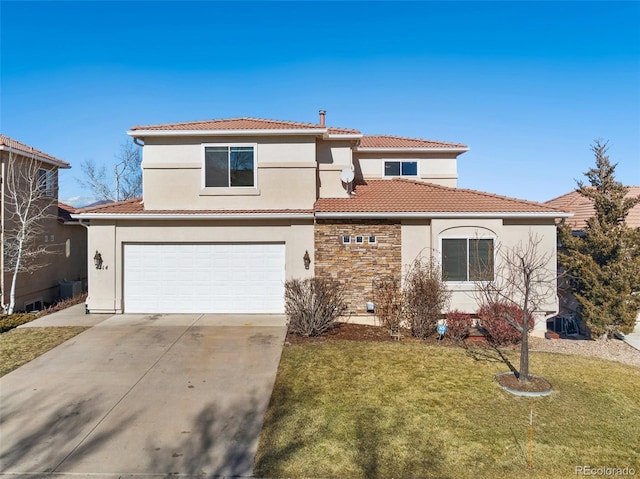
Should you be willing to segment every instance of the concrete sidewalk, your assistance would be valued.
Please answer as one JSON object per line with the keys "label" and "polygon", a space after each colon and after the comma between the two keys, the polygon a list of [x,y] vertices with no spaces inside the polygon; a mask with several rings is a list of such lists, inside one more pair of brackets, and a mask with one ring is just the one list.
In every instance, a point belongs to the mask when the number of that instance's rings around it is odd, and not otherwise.
{"label": "concrete sidewalk", "polygon": [[20,326],[18,328],[31,327],[50,327],[73,326],[86,326],[91,327],[109,318],[114,315],[108,314],[86,314],[84,302],[70,307],[63,310],[52,313]]}
{"label": "concrete sidewalk", "polygon": [[[131,477],[251,477],[259,435],[275,378],[286,330],[284,317],[227,317],[215,315],[116,315],[101,319],[95,326],[0,379],[0,477],[40,478],[44,476],[108,478]],[[66,323],[61,315],[37,326]],[[68,321],[84,323],[77,307],[75,318],[67,314]]]}

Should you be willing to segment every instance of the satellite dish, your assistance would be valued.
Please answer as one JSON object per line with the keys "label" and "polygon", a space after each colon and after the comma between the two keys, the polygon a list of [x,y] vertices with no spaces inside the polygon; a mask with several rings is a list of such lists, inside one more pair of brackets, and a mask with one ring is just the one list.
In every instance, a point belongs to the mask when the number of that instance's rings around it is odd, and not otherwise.
{"label": "satellite dish", "polygon": [[352,182],[354,178],[354,173],[351,169],[347,168],[342,170],[340,174],[340,178],[343,183],[347,183],[347,184]]}

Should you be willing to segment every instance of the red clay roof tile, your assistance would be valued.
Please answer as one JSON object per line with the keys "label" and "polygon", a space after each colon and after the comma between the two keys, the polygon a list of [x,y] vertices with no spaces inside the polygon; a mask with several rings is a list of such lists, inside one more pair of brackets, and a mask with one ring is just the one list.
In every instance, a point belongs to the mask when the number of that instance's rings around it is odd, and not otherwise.
{"label": "red clay roof tile", "polygon": [[132,131],[147,130],[155,131],[156,130],[178,131],[199,130],[286,130],[291,129],[322,130],[327,129],[329,133],[336,134],[360,134],[358,130],[333,127],[324,127],[319,124],[286,121],[282,121],[245,117],[240,118],[220,119],[175,123],[141,126],[135,126],[131,128]]}
{"label": "red clay roof tile", "polygon": [[414,138],[385,135],[364,135],[360,142],[359,148],[467,148],[465,144],[452,143]]}
{"label": "red clay roof tile", "polygon": [[30,157],[36,156],[53,163],[62,168],[70,168],[70,164],[40,150],[34,148],[4,135],[0,134],[0,147],[6,147],[20,153]]}
{"label": "red clay roof tile", "polygon": [[563,212],[544,204],[496,195],[479,191],[446,187],[438,185],[403,179],[394,179],[390,180],[369,180],[355,187],[355,194],[349,198],[320,198],[315,205],[316,213],[471,213],[539,213],[546,214]]}
{"label": "red clay roof tile", "polygon": [[[595,211],[593,203],[590,199],[583,196],[574,190],[544,203],[550,206],[574,213],[573,217],[567,219],[566,223],[576,230],[580,230],[585,228],[587,219],[593,216]],[[636,228],[640,228],[640,203],[631,209],[626,219],[626,223],[629,227]],[[640,194],[640,186],[630,186],[626,198],[638,197]]]}

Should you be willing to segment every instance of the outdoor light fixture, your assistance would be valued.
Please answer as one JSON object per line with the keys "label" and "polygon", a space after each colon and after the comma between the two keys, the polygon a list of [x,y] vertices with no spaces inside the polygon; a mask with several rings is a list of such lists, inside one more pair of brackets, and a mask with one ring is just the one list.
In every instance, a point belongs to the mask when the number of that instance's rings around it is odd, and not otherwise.
{"label": "outdoor light fixture", "polygon": [[305,269],[308,270],[310,266],[311,260],[308,251],[305,251],[305,254],[303,258]]}
{"label": "outdoor light fixture", "polygon": [[96,252],[93,259],[94,260],[95,268],[98,269],[102,269],[103,261],[101,254],[96,250]]}

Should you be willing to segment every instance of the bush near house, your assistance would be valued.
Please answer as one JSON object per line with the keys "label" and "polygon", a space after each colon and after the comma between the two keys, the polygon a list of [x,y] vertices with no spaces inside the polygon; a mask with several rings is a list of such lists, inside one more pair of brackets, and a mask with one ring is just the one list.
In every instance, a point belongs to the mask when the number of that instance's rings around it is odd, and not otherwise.
{"label": "bush near house", "polygon": [[[498,303],[482,306],[477,312],[479,325],[486,331],[489,340],[494,343],[500,345],[520,343],[523,335],[507,322],[506,317],[511,318],[516,322],[520,323],[523,315],[523,310],[517,306],[512,304]],[[534,320],[532,315],[529,311],[528,316],[528,331],[534,328]]]}
{"label": "bush near house", "polygon": [[433,257],[428,260],[416,260],[412,265],[405,278],[404,285],[405,315],[413,336],[422,340],[435,333],[438,322],[442,317],[442,311],[446,309],[451,294],[444,283],[441,273],[441,268]]}
{"label": "bush near house", "polygon": [[468,334],[473,322],[472,318],[470,314],[461,312],[458,309],[448,312],[446,316],[447,334],[448,336],[457,341],[463,340]]}
{"label": "bush near house", "polygon": [[403,321],[403,297],[400,278],[390,275],[376,279],[373,284],[374,296],[375,312],[381,324],[386,328],[392,331],[398,329],[401,325]]}
{"label": "bush near house", "polygon": [[339,316],[346,312],[347,308],[344,298],[343,286],[337,280],[326,278],[317,278],[286,280],[285,287],[285,312],[288,318],[289,331],[302,336],[313,337],[321,335],[330,330]]}

